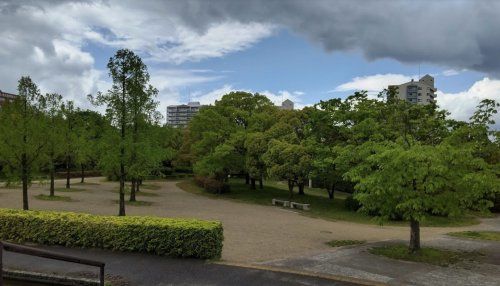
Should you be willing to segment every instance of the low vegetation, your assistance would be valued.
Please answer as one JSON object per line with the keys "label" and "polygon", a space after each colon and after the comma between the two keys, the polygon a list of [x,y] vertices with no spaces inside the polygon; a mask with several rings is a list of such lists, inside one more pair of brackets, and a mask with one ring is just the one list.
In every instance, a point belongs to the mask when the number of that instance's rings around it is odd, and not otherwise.
{"label": "low vegetation", "polygon": [[100,248],[122,251],[144,252],[175,257],[190,257],[208,259],[219,258],[222,252],[223,232],[222,223],[215,221],[204,221],[192,219],[175,219],[154,217],[130,216],[126,217],[104,216],[65,212],[37,211],[25,211],[6,209],[0,209],[0,239],[18,242],[30,242],[48,245],[62,245],[71,247]]}
{"label": "low vegetation", "polygon": [[416,252],[410,252],[407,245],[391,245],[389,246],[384,246],[371,248],[369,252],[376,255],[379,255],[394,259],[424,263],[441,266],[448,266],[464,260],[474,259],[478,255],[477,253],[461,252],[425,247]]}
{"label": "low vegetation", "polygon": [[500,241],[500,232],[496,231],[465,231],[463,232],[457,232],[449,233],[448,235],[456,237],[464,238],[477,239],[485,240]]}
{"label": "low vegetation", "polygon": [[333,240],[326,243],[326,244],[332,247],[350,246],[355,245],[360,245],[365,243],[365,241],[363,240]]}
{"label": "low vegetation", "polygon": [[66,196],[61,196],[57,195],[51,196],[43,194],[39,194],[41,195],[36,195],[35,198],[39,200],[52,201],[61,201],[68,202],[73,201],[70,197]]}
{"label": "low vegetation", "polygon": [[[364,213],[353,211],[347,207],[344,200],[350,196],[346,193],[336,192],[334,199],[328,200],[328,194],[325,190],[314,188],[306,190],[304,195],[294,197],[293,201],[301,203],[307,203],[311,205],[311,209],[308,211],[295,210],[309,216],[332,220],[342,220],[368,224],[378,224],[379,222],[372,217]],[[180,182],[176,185],[185,191],[217,199],[231,199],[244,202],[263,205],[271,205],[272,198],[288,200],[288,192],[286,184],[278,182],[267,182],[262,190],[249,190],[243,179],[229,179],[230,190],[222,195],[219,195],[207,192],[196,184],[193,180],[186,180]],[[476,224],[479,222],[477,218],[472,216],[466,216],[455,218],[429,216],[422,225],[426,226],[464,226]],[[384,223],[388,225],[407,225],[402,221],[396,221],[392,220]]]}

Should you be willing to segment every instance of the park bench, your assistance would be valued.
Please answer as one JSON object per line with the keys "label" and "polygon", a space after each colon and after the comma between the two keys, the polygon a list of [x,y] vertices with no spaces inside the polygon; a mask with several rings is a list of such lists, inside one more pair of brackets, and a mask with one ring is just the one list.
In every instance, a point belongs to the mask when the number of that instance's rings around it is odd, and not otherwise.
{"label": "park bench", "polygon": [[280,200],[276,199],[272,199],[272,205],[283,205],[281,206],[286,207],[290,206],[290,201]]}
{"label": "park bench", "polygon": [[305,210],[309,210],[310,208],[310,204],[306,204],[294,202],[291,202],[290,204],[290,208],[295,208]]}

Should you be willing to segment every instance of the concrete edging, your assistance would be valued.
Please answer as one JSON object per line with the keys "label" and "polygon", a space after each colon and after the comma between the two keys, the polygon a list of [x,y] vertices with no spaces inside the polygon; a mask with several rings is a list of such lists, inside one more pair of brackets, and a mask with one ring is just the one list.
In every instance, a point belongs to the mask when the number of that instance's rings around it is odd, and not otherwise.
{"label": "concrete edging", "polygon": [[283,273],[292,274],[310,277],[325,279],[330,280],[357,284],[367,286],[388,286],[389,284],[384,283],[380,282],[346,276],[327,274],[305,271],[279,267],[269,266],[250,264],[240,263],[222,262],[212,262],[215,264],[225,265],[229,266],[261,270]]}
{"label": "concrete edging", "polygon": [[83,278],[73,278],[50,274],[33,272],[15,270],[3,269],[3,275],[4,279],[19,281],[24,281],[36,283],[44,283],[48,285],[78,286],[99,286],[99,281]]}

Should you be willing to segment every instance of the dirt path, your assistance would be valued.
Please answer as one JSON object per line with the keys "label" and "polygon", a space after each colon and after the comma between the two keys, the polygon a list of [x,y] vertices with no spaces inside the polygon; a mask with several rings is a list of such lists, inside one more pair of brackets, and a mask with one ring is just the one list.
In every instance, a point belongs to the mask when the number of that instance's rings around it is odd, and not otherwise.
{"label": "dirt path", "polygon": [[[139,196],[138,200],[153,202],[151,206],[127,206],[127,215],[148,215],[168,217],[197,218],[202,219],[219,220],[223,222],[225,239],[222,259],[227,261],[248,263],[289,257],[316,252],[329,249],[325,242],[335,239],[347,239],[366,240],[370,242],[393,239],[407,239],[409,235],[409,229],[405,227],[385,227],[352,223],[339,221],[335,222],[303,216],[293,211],[276,207],[255,205],[219,199],[212,199],[185,192],[179,189],[174,182],[153,182],[162,188],[143,191],[155,194],[155,196]],[[59,195],[70,196],[75,202],[41,201],[32,197],[38,194],[43,193],[47,194],[48,186],[34,185],[30,190],[30,209],[59,210],[111,215],[116,215],[118,207],[116,201],[119,195],[111,191],[117,188],[117,183],[102,182],[102,178],[92,178],[87,181],[99,184],[95,185],[73,186],[77,188],[87,188],[87,191],[67,193],[59,193]],[[21,191],[14,189],[0,188],[0,207],[7,208],[21,208]],[[422,228],[422,237],[424,241],[436,238],[447,232],[479,228],[480,226],[453,228]],[[57,187],[64,187],[63,180],[57,182]]]}

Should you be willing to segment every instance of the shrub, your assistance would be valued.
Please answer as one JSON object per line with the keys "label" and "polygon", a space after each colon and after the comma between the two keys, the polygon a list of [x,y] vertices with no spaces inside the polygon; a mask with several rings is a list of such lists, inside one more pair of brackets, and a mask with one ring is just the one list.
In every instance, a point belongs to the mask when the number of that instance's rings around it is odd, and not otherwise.
{"label": "shrub", "polygon": [[211,193],[219,193],[217,194],[228,192],[230,187],[229,186],[229,185],[225,183],[215,179],[209,177],[199,176],[195,176],[194,179],[195,183],[199,186],[204,188],[207,191]]}
{"label": "shrub", "polygon": [[65,212],[31,211],[0,209],[0,239],[21,242],[27,241],[47,245],[61,245],[70,247],[99,248],[123,251],[143,252],[176,257],[191,257],[207,259],[212,258],[219,258],[222,252],[223,230],[221,223],[216,221],[205,221],[190,219],[176,219],[140,216],[129,216],[125,217],[105,216]]}
{"label": "shrub", "polygon": [[349,210],[356,211],[361,208],[360,202],[353,197],[353,195],[349,195],[345,200],[345,207]]}

